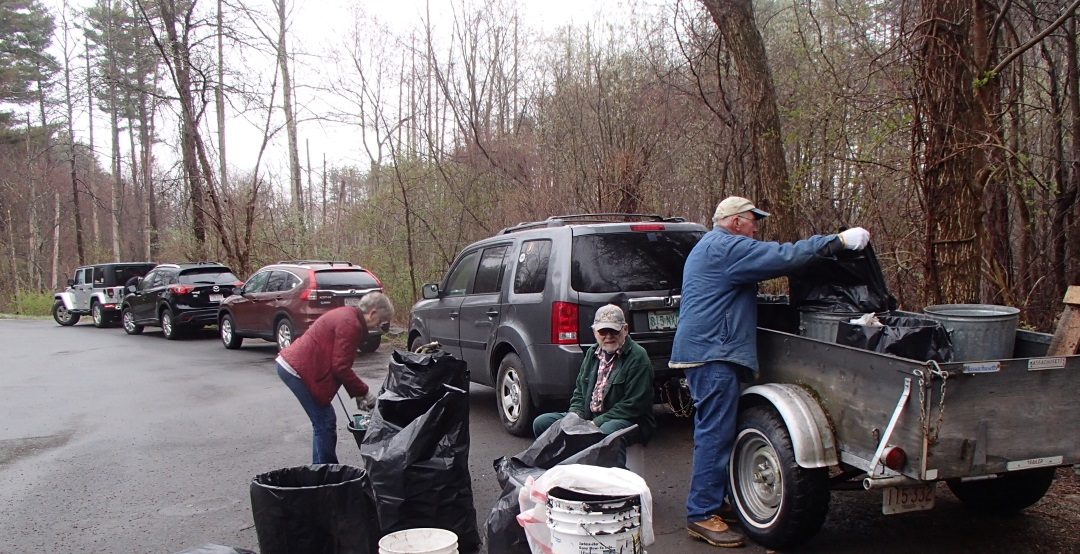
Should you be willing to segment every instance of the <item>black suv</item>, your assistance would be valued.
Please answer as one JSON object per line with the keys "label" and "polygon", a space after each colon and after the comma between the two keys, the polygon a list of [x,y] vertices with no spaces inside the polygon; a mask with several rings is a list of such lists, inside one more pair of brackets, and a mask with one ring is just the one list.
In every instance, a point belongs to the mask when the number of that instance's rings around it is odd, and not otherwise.
{"label": "black suv", "polygon": [[594,342],[591,326],[596,308],[608,303],[619,304],[627,315],[631,337],[648,351],[660,386],[676,385],[681,373],[667,369],[678,316],[683,267],[686,257],[707,228],[678,218],[634,214],[585,214],[551,217],[544,221],[520,224],[466,247],[456,258],[441,283],[423,285],[423,299],[412,307],[409,330],[409,347],[438,340],[446,350],[468,362],[472,381],[495,387],[498,412],[508,432],[527,435],[539,407],[565,401],[571,396],[585,349]]}
{"label": "black suv", "polygon": [[128,286],[128,293],[123,300],[121,315],[124,330],[129,334],[141,334],[145,325],[160,326],[166,338],[172,340],[180,337],[186,331],[191,331],[206,325],[217,323],[218,308],[222,300],[242,284],[227,266],[212,262],[160,264],[134,284]]}

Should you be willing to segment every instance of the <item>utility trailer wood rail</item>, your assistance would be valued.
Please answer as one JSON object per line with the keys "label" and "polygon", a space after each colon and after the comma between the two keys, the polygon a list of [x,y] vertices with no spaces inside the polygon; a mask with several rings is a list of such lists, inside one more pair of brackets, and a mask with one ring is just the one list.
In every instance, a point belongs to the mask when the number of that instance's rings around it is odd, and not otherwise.
{"label": "utility trailer wood rail", "polygon": [[863,489],[882,492],[884,514],[932,509],[936,483],[943,480],[968,507],[997,513],[1020,510],[1038,501],[1050,487],[1056,467],[1080,463],[1080,355],[1047,356],[1051,335],[1018,330],[1012,359],[949,363],[929,363],[840,345],[797,335],[798,313],[785,305],[764,306],[758,332],[759,380],[742,392],[738,430],[731,459],[730,477],[733,502],[748,535],[758,543],[774,549],[796,545],[812,537],[826,520],[831,489]]}

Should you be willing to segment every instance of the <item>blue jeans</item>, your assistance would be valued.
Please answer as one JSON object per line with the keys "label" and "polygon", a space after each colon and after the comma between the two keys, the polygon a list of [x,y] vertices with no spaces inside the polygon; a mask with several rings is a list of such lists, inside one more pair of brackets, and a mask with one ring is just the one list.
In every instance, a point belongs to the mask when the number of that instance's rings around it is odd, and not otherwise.
{"label": "blue jeans", "polygon": [[694,443],[692,472],[687,504],[687,521],[699,521],[719,512],[725,500],[728,484],[728,469],[735,436],[738,399],[740,394],[738,366],[723,362],[710,362],[702,366],[685,370],[686,379],[695,405],[694,422]]}
{"label": "blue jeans", "polygon": [[285,370],[280,364],[276,364],[278,374],[280,378],[293,393],[299,401],[310,419],[313,428],[312,455],[312,464],[337,464],[336,447],[337,438],[336,429],[336,415],[332,405],[323,406],[317,403],[301,379]]}

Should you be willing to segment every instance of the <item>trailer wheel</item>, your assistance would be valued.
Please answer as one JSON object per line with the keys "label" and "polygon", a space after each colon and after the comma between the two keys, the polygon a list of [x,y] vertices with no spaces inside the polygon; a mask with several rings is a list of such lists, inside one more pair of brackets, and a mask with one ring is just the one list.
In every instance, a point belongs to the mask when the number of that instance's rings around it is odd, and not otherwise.
{"label": "trailer wheel", "polygon": [[1006,514],[1021,510],[1039,501],[1045,494],[1054,480],[1055,468],[1040,468],[1005,474],[995,479],[964,482],[957,480],[947,480],[947,486],[968,508],[985,513]]}
{"label": "trailer wheel", "polygon": [[730,477],[731,495],[746,534],[757,543],[771,549],[784,549],[808,540],[821,528],[828,512],[830,497],[827,468],[802,469],[796,462],[792,442],[784,422],[776,412],[767,406],[754,406],[741,413],[731,458]]}

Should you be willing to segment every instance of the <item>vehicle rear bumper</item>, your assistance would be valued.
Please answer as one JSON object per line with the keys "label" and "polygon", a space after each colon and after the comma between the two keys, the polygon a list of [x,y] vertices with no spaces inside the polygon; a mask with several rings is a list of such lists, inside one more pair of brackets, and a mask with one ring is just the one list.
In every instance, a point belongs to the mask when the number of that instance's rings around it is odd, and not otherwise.
{"label": "vehicle rear bumper", "polygon": [[175,322],[183,324],[216,324],[217,322],[219,308],[216,306],[213,307],[182,311],[174,315]]}

